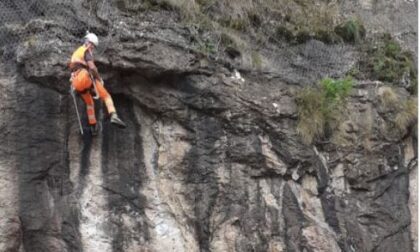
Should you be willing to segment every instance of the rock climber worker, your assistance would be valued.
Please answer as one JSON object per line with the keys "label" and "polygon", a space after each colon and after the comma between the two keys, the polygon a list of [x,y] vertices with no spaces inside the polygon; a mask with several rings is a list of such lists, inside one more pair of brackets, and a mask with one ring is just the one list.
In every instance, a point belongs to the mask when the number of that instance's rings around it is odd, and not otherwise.
{"label": "rock climber worker", "polygon": [[93,134],[97,134],[98,128],[95,113],[93,97],[91,93],[96,92],[99,97],[106,105],[108,113],[110,116],[110,122],[124,129],[127,125],[118,117],[112,98],[108,92],[104,87],[103,82],[99,74],[93,58],[93,51],[98,45],[99,41],[97,36],[93,33],[88,33],[85,37],[85,43],[76,50],[72,55],[69,67],[72,71],[71,78],[72,86],[80,95],[86,104],[87,115],[89,124]]}

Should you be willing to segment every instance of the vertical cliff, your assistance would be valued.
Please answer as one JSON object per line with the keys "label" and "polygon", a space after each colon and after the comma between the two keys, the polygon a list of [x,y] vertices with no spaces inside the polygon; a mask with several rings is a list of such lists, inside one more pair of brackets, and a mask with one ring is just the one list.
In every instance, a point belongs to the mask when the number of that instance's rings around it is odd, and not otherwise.
{"label": "vertical cliff", "polygon": [[[417,70],[413,61],[417,62],[417,3],[412,1],[304,1],[157,1],[22,1],[0,2],[0,14],[6,22],[0,23],[0,130],[0,251],[38,252],[53,251],[378,251],[417,251]],[[82,112],[85,134],[81,137],[69,89],[67,60],[87,29],[96,33],[103,39],[95,60],[121,117],[129,126],[125,131],[110,125],[104,107],[97,101],[97,113],[101,126],[99,135],[92,138],[86,126],[86,116]],[[344,112],[336,126],[307,141],[298,129],[302,119],[300,95],[327,77],[338,79],[353,75],[353,88],[344,103]],[[84,112],[83,102],[78,99],[78,110]]]}

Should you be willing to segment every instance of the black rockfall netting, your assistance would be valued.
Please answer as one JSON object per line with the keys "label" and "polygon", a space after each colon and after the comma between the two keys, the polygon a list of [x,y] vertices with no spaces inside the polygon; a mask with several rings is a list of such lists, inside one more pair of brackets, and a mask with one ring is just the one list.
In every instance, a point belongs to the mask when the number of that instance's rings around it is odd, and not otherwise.
{"label": "black rockfall netting", "polygon": [[[60,39],[63,43],[78,44],[83,43],[83,38],[87,31],[96,32],[100,39],[100,45],[98,49],[99,55],[106,49],[112,33],[110,30],[112,19],[110,13],[110,5],[109,0],[57,0],[53,1],[43,0],[0,0],[0,54],[3,59],[9,59],[15,56],[16,50],[21,43],[36,41],[37,36],[54,36]],[[54,34],[54,32],[61,29],[53,29],[56,27],[60,27],[69,32],[68,34]]]}
{"label": "black rockfall netting", "polygon": [[[140,4],[146,6],[151,1],[73,0],[0,0],[0,57],[7,60],[19,58],[19,52],[25,52],[23,44],[31,44],[41,53],[51,45],[57,48],[74,48],[81,43],[87,31],[96,33],[101,40],[96,54],[102,54],[108,47],[116,32],[113,30],[132,16],[148,10],[135,8]],[[327,76],[335,77],[342,76],[351,71],[359,72],[359,65],[355,57],[364,57],[359,53],[361,47],[369,44],[370,40],[364,40],[360,43],[339,43],[328,41],[337,38],[337,34],[319,34],[315,37],[304,32],[314,28],[308,17],[304,19],[301,35],[297,34],[291,35],[292,28],[283,28],[287,22],[278,17],[277,12],[271,11],[271,15],[266,18],[259,17],[258,22],[254,20],[248,25],[253,26],[256,40],[261,40],[245,53],[252,65],[257,68],[264,64],[264,57],[270,58],[269,68],[263,71],[274,72],[287,81],[300,83],[306,80],[315,81]],[[359,15],[364,19],[371,36],[375,33],[392,33],[397,42],[412,41],[417,41],[417,34],[413,34],[417,27],[412,21],[411,9],[406,9],[407,15],[395,16],[364,14],[351,15],[347,17],[337,14],[341,18],[340,22],[334,23],[335,18],[331,18],[331,22],[323,25],[333,33],[333,27],[347,20],[351,20]],[[157,18],[149,22],[142,22],[141,26],[133,28],[133,33],[140,31],[154,39],[162,26],[162,19]],[[382,1],[374,6],[359,3],[341,3],[343,9],[349,11],[359,5],[369,11],[376,9],[387,11],[392,2]],[[209,51],[221,43],[222,35],[213,41],[200,41],[200,50]],[[199,1],[191,0],[162,0],[157,2],[178,3],[182,12],[183,8],[188,8],[179,3],[194,3]],[[171,26],[183,25],[192,30],[196,25],[186,22],[170,23]],[[216,13],[208,13],[206,8],[203,14],[210,18],[220,15],[220,9],[216,9]],[[123,15],[117,13],[119,4],[131,11]],[[268,4],[269,1],[252,1],[256,11],[258,6]],[[171,37],[158,36],[157,39],[171,40]],[[216,59],[219,54],[223,55],[224,50],[216,50]],[[234,26],[239,29],[237,24],[231,22],[225,25]],[[118,37],[126,31],[120,29]],[[295,35],[297,41],[289,43]],[[300,24],[289,23],[297,26],[293,29],[299,28]],[[222,34],[223,30],[219,29],[215,33]],[[111,2],[115,2],[117,6],[111,6]],[[401,7],[410,5],[399,3]],[[235,42],[237,47],[241,47],[239,43]],[[406,50],[410,43],[404,45]],[[238,32],[230,30],[234,35]],[[214,17],[212,23],[217,23]],[[273,58],[273,53],[279,57]],[[134,5],[133,9],[127,8]],[[372,49],[377,45],[372,44]],[[160,15],[155,13],[156,17]]]}

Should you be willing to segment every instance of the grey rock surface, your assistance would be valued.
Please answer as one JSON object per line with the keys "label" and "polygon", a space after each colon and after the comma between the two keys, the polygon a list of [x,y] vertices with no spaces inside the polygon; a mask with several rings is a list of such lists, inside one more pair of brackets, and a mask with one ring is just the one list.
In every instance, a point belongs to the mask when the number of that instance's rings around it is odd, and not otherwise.
{"label": "grey rock surface", "polygon": [[[327,44],[313,39],[301,44],[276,47],[270,44],[261,50],[262,65],[260,70],[252,69],[245,56],[239,61],[222,54],[216,59],[205,56],[191,46],[192,32],[181,23],[173,11],[140,12],[138,1],[114,1],[108,13],[116,22],[106,23],[100,10],[96,12],[92,28],[108,40],[96,60],[121,117],[129,126],[124,130],[113,127],[104,112],[105,108],[97,103],[98,116],[102,126],[97,138],[87,134],[80,136],[69,88],[67,62],[72,51],[77,45],[75,36],[84,32],[88,10],[82,1],[73,1],[73,5],[59,4],[56,17],[41,17],[37,13],[24,25],[11,27],[0,24],[0,34],[10,35],[22,28],[30,37],[21,37],[15,51],[0,43],[2,53],[13,57],[0,61],[0,227],[0,251],[38,252],[75,251],[101,252],[180,251],[417,251],[417,126],[413,125],[404,131],[389,135],[385,130],[391,121],[378,98],[386,84],[373,80],[357,80],[347,106],[349,118],[343,124],[343,136],[348,144],[339,146],[329,141],[308,146],[302,142],[296,130],[298,116],[295,97],[302,89],[326,76],[343,77],[357,61],[358,49],[350,44]],[[413,52],[417,54],[417,7],[412,1],[355,1],[339,3],[345,14],[357,10],[366,22],[368,31],[379,32],[385,27]],[[403,87],[394,87],[404,100],[411,96]],[[79,31],[68,25],[69,18],[80,23]],[[0,3],[0,11],[14,8]],[[84,111],[83,101],[78,100],[79,111]],[[369,137],[364,137],[365,128],[369,128]],[[51,6],[62,1],[50,1]],[[83,122],[86,127],[86,117],[83,112]],[[404,14],[404,22],[397,19]]]}

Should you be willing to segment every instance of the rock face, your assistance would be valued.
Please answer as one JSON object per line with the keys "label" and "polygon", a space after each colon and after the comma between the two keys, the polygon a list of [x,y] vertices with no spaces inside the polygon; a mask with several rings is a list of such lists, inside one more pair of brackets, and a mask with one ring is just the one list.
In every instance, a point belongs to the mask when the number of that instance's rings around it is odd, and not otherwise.
{"label": "rock face", "polygon": [[[93,7],[93,15],[83,1],[38,2],[57,11],[57,15],[41,15],[36,8],[28,9],[29,13],[37,12],[23,25],[9,26],[0,24],[2,35],[10,37],[22,29],[27,36],[20,39],[15,49],[1,43],[3,56],[0,66],[0,241],[0,251],[38,252],[55,251],[297,251],[417,251],[417,126],[413,125],[395,134],[388,134],[387,128],[393,121],[380,99],[387,84],[373,80],[357,80],[348,101],[348,119],[341,125],[347,144],[341,145],[328,141],[305,145],[296,131],[298,121],[296,95],[306,86],[326,76],[343,77],[359,58],[358,48],[351,44],[328,44],[313,38],[300,44],[284,44],[277,48],[272,41],[261,49],[261,66],[257,70],[251,66],[244,52],[239,59],[223,54],[210,58],[190,45],[194,31],[185,28],[174,9],[143,10],[137,1],[113,1],[105,13],[98,2],[88,1]],[[89,134],[84,113],[85,134],[80,136],[68,82],[69,73],[65,65],[72,50],[78,45],[73,41],[86,30],[86,17],[90,17],[91,29],[107,38],[96,61],[122,118],[129,127],[123,131],[110,125],[104,107],[97,102],[98,116],[102,125],[100,134],[94,138]],[[404,14],[409,22],[397,22],[387,31],[401,39],[404,45],[415,53],[417,6],[410,1],[360,1],[353,6],[349,3],[338,5],[345,15],[362,6],[360,16],[366,21],[369,34],[385,28],[377,23]],[[402,100],[411,96],[404,87],[395,86]],[[0,4],[2,11],[18,7]],[[397,34],[399,25],[407,31],[404,35]],[[78,110],[84,112],[84,104],[78,99]],[[104,21],[104,13],[109,15],[111,24]]]}

